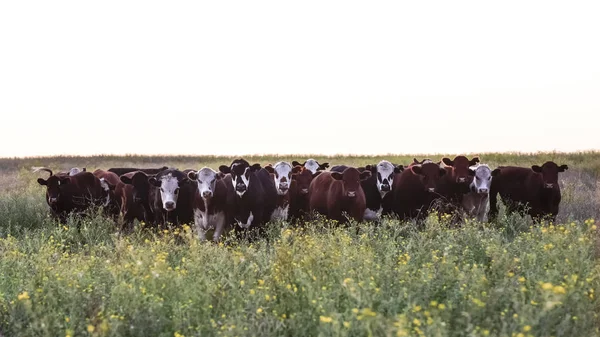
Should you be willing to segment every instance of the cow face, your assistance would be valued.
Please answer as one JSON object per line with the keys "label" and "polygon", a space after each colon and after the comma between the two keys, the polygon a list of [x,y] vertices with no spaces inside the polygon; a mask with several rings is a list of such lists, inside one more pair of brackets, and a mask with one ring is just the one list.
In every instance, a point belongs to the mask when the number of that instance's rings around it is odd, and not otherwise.
{"label": "cow face", "polygon": [[274,180],[278,195],[285,195],[288,191],[291,183],[292,177],[292,167],[289,163],[285,162],[278,162],[269,172],[274,174]]}
{"label": "cow face", "polygon": [[356,168],[348,168],[341,173],[337,172],[331,172],[332,177],[337,180],[341,180],[343,183],[344,196],[349,198],[353,198],[357,196],[357,191],[361,188],[360,181],[368,179],[371,175],[371,171],[366,170],[360,173]]}
{"label": "cow face", "polygon": [[292,173],[292,179],[296,181],[296,185],[298,192],[302,195],[307,195],[309,191],[309,186],[314,177],[315,177],[323,171],[318,171],[313,174],[310,170],[306,169],[298,165],[293,168]]}
{"label": "cow face", "polygon": [[568,169],[568,165],[563,165],[559,166],[555,163],[551,161],[548,161],[541,166],[535,165],[532,166],[532,170],[537,173],[542,175],[543,183],[543,187],[547,189],[551,189],[558,185],[558,173],[563,172]]}
{"label": "cow face", "polygon": [[489,193],[492,180],[492,177],[496,176],[500,171],[499,169],[492,171],[487,164],[480,164],[482,165],[471,166],[469,169],[473,171],[474,177],[470,185],[470,190],[477,193],[482,194],[487,194]]}
{"label": "cow face", "polygon": [[198,192],[204,200],[210,199],[214,195],[215,191],[216,183],[218,180],[222,179],[223,175],[221,172],[217,172],[207,167],[205,167],[197,172],[192,171],[188,173],[188,178],[197,182]]}
{"label": "cow face", "polygon": [[218,168],[223,174],[231,173],[232,183],[237,195],[241,197],[245,194],[249,187],[250,181],[250,175],[254,172],[258,171],[261,167],[260,164],[255,164],[251,166],[249,164],[246,160],[242,159],[235,159],[229,167],[222,165]]}
{"label": "cow face", "polygon": [[313,174],[320,170],[325,170],[329,167],[329,163],[327,163],[319,164],[316,160],[312,159],[307,159],[304,163],[300,164],[299,162],[295,161],[292,162],[293,167],[298,165],[303,166],[307,169],[310,170]]}
{"label": "cow face", "polygon": [[132,195],[134,203],[147,203],[150,189],[150,185],[148,176],[144,172],[138,171],[133,174],[128,174],[120,176],[120,180],[124,183],[133,185]]}
{"label": "cow face", "polygon": [[386,160],[382,160],[370,171],[376,175],[377,180],[376,181],[377,188],[383,198],[387,192],[391,191],[391,186],[393,185],[393,181],[395,174],[400,172],[404,169],[402,165],[396,166]]}
{"label": "cow face", "polygon": [[470,183],[473,178],[473,171],[468,168],[472,166],[479,162],[479,158],[475,157],[470,160],[464,156],[457,156],[453,161],[448,158],[443,158],[442,161],[445,165],[452,167],[452,177],[456,183],[463,184],[463,183],[467,184]]}
{"label": "cow face", "polygon": [[435,163],[431,162],[426,164],[412,166],[410,169],[414,174],[418,175],[422,182],[427,192],[435,193],[436,188],[441,177],[446,174],[446,170]]}
{"label": "cow face", "polygon": [[167,211],[172,211],[176,209],[176,206],[180,188],[188,180],[181,171],[175,170],[167,170],[161,172],[154,177],[150,177],[148,180],[150,184],[160,188],[160,192],[163,208]]}
{"label": "cow face", "polygon": [[59,201],[61,196],[61,186],[63,186],[70,183],[70,179],[66,176],[57,176],[53,175],[46,180],[40,178],[36,181],[41,185],[47,187],[46,196],[46,200],[48,205],[52,206],[56,205]]}

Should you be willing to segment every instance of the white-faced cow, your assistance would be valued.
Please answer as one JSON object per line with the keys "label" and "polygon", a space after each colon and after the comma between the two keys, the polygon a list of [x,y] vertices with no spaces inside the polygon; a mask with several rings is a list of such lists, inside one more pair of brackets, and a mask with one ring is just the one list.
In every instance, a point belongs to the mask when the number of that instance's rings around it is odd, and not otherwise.
{"label": "white-faced cow", "polygon": [[168,169],[160,172],[155,176],[151,176],[148,181],[154,187],[150,191],[150,199],[156,223],[162,225],[168,222],[175,224],[191,223],[193,219],[192,202],[190,190],[195,190],[195,186],[192,185],[185,173],[176,169]]}
{"label": "white-faced cow", "polygon": [[462,205],[468,215],[476,219],[481,222],[486,221],[487,214],[489,206],[489,194],[491,187],[493,177],[498,174],[500,170],[498,169],[492,171],[487,164],[478,164],[469,168],[474,172],[474,177],[470,185],[470,192],[469,192],[463,196]]}
{"label": "white-faced cow", "polygon": [[273,166],[265,166],[265,168],[271,175],[273,177],[277,193],[277,204],[275,209],[271,218],[273,220],[287,220],[290,204],[290,188],[292,184],[292,165],[286,162],[278,162]]}
{"label": "white-faced cow", "polygon": [[227,195],[228,187],[223,179],[224,175],[223,173],[215,171],[208,167],[204,167],[196,172],[192,171],[188,173],[188,178],[197,183],[197,188],[193,204],[194,218],[194,223],[200,240],[206,240],[206,232],[210,230],[214,230],[213,241],[218,242],[228,223],[227,216]]}
{"label": "white-faced cow", "polygon": [[299,163],[298,161],[294,161],[292,162],[292,166],[302,166],[309,170],[314,174],[318,171],[322,171],[326,170],[329,166],[329,163],[326,163],[320,164],[315,160],[311,158],[307,160],[303,163]]}

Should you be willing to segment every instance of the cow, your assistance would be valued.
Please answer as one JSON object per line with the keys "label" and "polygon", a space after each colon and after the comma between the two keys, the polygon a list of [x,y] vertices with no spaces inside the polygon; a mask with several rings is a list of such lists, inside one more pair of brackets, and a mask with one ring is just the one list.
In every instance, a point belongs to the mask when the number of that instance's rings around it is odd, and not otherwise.
{"label": "cow", "polygon": [[490,219],[495,219],[498,213],[497,202],[498,193],[505,204],[506,204],[508,212],[517,212],[523,215],[529,214],[537,224],[546,217],[554,223],[559,210],[561,198],[561,193],[558,181],[558,174],[568,169],[568,165],[559,165],[552,161],[547,161],[542,166],[534,165],[529,168],[525,167],[505,166],[498,167],[499,171],[492,180],[490,191],[490,210],[489,215]]}
{"label": "cow", "polygon": [[184,172],[176,169],[166,169],[158,173],[154,176],[150,176],[148,180],[152,187],[149,191],[149,198],[154,216],[154,221],[157,225],[161,226],[169,222],[175,225],[191,223],[193,220],[192,199],[195,187]]}
{"label": "cow", "polygon": [[291,166],[302,166],[306,168],[312,172],[313,174],[317,172],[318,171],[322,171],[326,170],[329,166],[329,163],[325,163],[321,164],[319,163],[315,160],[311,158],[311,159],[306,160],[305,162],[301,164],[297,161],[293,161]]}
{"label": "cow", "polygon": [[[371,172],[371,177],[361,181],[362,188],[365,194],[366,202],[366,207],[364,216],[364,220],[372,221],[376,220],[382,215],[391,214],[393,205],[393,196],[390,192],[392,188],[394,177],[405,169],[403,165],[396,165],[386,160],[382,160],[378,164],[368,165],[356,169],[360,172],[367,170]],[[331,172],[342,172],[348,167],[344,165],[337,165],[331,168]]]}
{"label": "cow", "polygon": [[225,182],[223,173],[215,171],[208,167],[204,167],[197,171],[189,171],[188,178],[197,183],[197,188],[194,197],[193,205],[194,217],[194,223],[198,233],[199,239],[203,241],[206,240],[206,232],[210,230],[214,230],[213,241],[218,242],[225,229],[229,222],[228,218],[227,197],[228,187]]}
{"label": "cow", "polygon": [[[473,166],[480,161],[478,157],[475,157],[470,160],[464,156],[460,155],[451,160],[446,157],[442,158],[440,166],[445,169],[447,173],[441,180],[439,185],[438,192],[443,197],[440,213],[453,213],[458,214],[462,206],[462,199],[465,194],[469,193],[469,187],[473,179],[474,171],[470,170],[469,167]],[[454,220],[458,220],[456,217]]]}
{"label": "cow", "polygon": [[37,182],[41,185],[46,187],[46,200],[51,210],[52,215],[62,223],[66,222],[67,216],[71,213],[81,213],[92,206],[100,206],[104,197],[104,192],[99,179],[89,172],[81,172],[71,177],[66,173],[54,175],[50,169],[42,168],[38,171],[46,171],[50,173],[50,177],[47,179],[38,178]]}
{"label": "cow", "polygon": [[353,219],[359,222],[363,220],[366,204],[365,195],[360,182],[371,176],[371,172],[367,170],[361,173],[356,168],[348,167],[342,172],[323,172],[313,179],[310,184],[308,197],[309,201],[309,208],[311,212],[316,212],[324,215],[328,218],[343,223],[349,221],[343,213],[346,212]]}
{"label": "cow", "polygon": [[119,184],[120,180],[118,175],[112,172],[105,171],[101,169],[97,169],[93,173],[100,181],[100,183],[105,193],[105,201],[103,202],[103,206],[108,214],[114,217],[118,217],[121,210],[121,205],[122,199],[115,194],[115,187]]}
{"label": "cow", "polygon": [[86,168],[85,167],[81,169],[77,167],[74,167],[70,169],[68,173],[69,176],[73,176],[81,172],[86,172]]}
{"label": "cow", "polygon": [[219,171],[227,175],[224,179],[228,187],[228,203],[230,206],[230,220],[238,225],[233,227],[244,232],[255,232],[259,235],[262,233],[263,227],[270,219],[276,207],[277,199],[277,191],[273,180],[269,172],[258,164],[250,165],[245,159],[235,159],[230,166],[222,165],[219,167]]}
{"label": "cow", "polygon": [[268,165],[264,168],[270,173],[273,178],[277,193],[277,204],[271,218],[273,220],[286,220],[288,219],[290,203],[290,188],[292,184],[292,165],[286,162],[281,161],[273,165]]}
{"label": "cow", "polygon": [[308,193],[310,184],[314,178],[324,171],[318,171],[314,173],[302,166],[298,165],[292,169],[292,181],[289,193],[290,197],[290,204],[288,216],[288,219],[293,222],[298,221],[306,217],[309,212],[309,204]]}
{"label": "cow", "polygon": [[129,226],[136,220],[147,223],[153,223],[155,218],[153,209],[150,200],[150,190],[154,188],[150,184],[149,179],[152,175],[149,176],[145,173],[141,171],[133,171],[120,176],[120,182],[116,185],[115,194],[121,198],[121,212],[125,225]]}
{"label": "cow", "polygon": [[167,165],[159,168],[110,168],[106,171],[111,172],[112,172],[120,176],[127,173],[139,171],[143,172],[149,175],[155,175],[160,172],[168,169]]}
{"label": "cow", "polygon": [[469,216],[480,222],[486,221],[486,218],[489,206],[489,193],[493,177],[497,175],[500,171],[498,168],[492,171],[487,164],[478,164],[469,168],[470,170],[474,171],[474,177],[469,186],[470,190],[467,194],[464,195],[462,199],[462,207]]}
{"label": "cow", "polygon": [[425,218],[433,201],[441,197],[437,191],[441,178],[448,173],[436,163],[428,162],[423,164],[410,166],[399,174],[394,180],[392,188],[393,198],[393,212],[402,220],[414,219],[421,220]]}

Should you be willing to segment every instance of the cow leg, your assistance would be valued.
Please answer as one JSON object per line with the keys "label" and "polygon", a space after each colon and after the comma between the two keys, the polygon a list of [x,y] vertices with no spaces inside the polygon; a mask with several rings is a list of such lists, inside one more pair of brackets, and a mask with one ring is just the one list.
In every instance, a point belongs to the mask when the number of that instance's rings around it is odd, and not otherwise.
{"label": "cow leg", "polygon": [[222,234],[226,224],[226,220],[225,215],[221,213],[222,214],[216,214],[214,219],[215,223],[215,230],[213,236],[213,241],[218,243]]}
{"label": "cow leg", "polygon": [[488,218],[490,222],[496,220],[498,212],[497,203],[497,197],[498,191],[494,187],[494,183],[492,182],[489,194],[489,202],[490,208]]}
{"label": "cow leg", "polygon": [[205,241],[206,239],[206,231],[204,229],[197,225],[198,235],[200,241]]}

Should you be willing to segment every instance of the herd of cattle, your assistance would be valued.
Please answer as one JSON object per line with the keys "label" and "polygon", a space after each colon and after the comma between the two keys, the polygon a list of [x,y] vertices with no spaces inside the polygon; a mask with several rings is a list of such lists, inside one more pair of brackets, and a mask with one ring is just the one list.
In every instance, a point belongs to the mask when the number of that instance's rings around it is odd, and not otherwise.
{"label": "herd of cattle", "polygon": [[46,200],[53,214],[63,223],[69,213],[83,211],[93,205],[98,205],[129,229],[135,220],[158,226],[166,224],[194,224],[200,238],[205,240],[207,231],[214,230],[213,239],[217,242],[226,229],[245,231],[263,228],[268,221],[276,220],[303,221],[316,212],[342,223],[349,219],[373,221],[384,215],[394,215],[402,219],[424,219],[434,205],[444,212],[458,212],[481,221],[493,220],[498,213],[497,198],[499,193],[509,212],[515,211],[531,215],[537,222],[545,217],[555,221],[561,198],[558,175],[569,167],[549,161],[540,166],[536,165],[529,167],[502,166],[492,170],[488,165],[479,163],[479,157],[469,159],[462,155],[453,159],[444,158],[439,162],[415,159],[408,165],[394,164],[385,160],[364,167],[334,166],[311,159],[304,162],[280,162],[263,166],[238,158],[229,165],[220,165],[218,172],[206,166],[197,171],[190,169],[181,171],[174,168],[113,168],[91,172],[74,168],[67,172],[54,173],[48,168],[35,168],[35,172],[46,171],[51,175],[48,179],[38,178],[38,183],[46,187]]}

